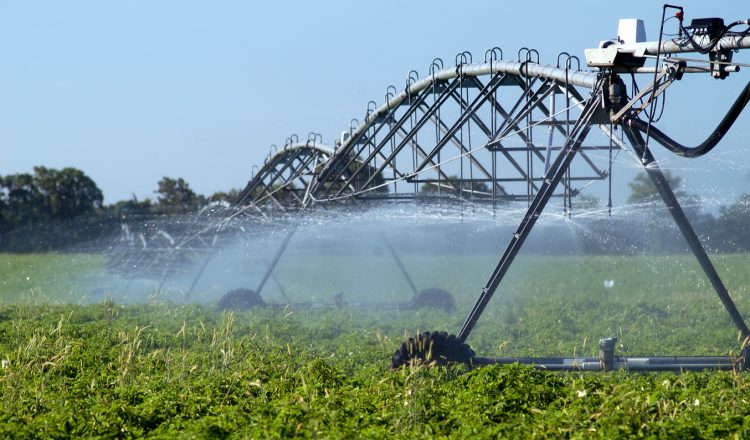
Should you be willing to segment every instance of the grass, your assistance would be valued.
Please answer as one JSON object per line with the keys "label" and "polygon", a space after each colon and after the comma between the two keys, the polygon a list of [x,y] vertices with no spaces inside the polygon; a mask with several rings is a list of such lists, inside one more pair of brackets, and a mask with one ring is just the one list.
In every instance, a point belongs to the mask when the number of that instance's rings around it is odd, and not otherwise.
{"label": "grass", "polygon": [[83,298],[80,289],[81,280],[93,271],[100,269],[106,260],[101,256],[89,254],[4,254],[0,253],[0,304],[13,304],[21,302],[33,303],[40,302],[79,302]]}
{"label": "grass", "polygon": [[[736,372],[670,373],[549,373],[522,366],[490,366],[470,371],[464,367],[387,369],[390,356],[406,335],[429,329],[457,331],[492,263],[485,256],[435,260],[410,255],[404,262],[413,269],[437,264],[437,270],[415,269],[414,277],[421,286],[427,279],[456,293],[459,310],[451,315],[431,310],[401,311],[322,308],[313,310],[267,309],[220,313],[210,304],[177,304],[154,294],[148,302],[125,305],[109,301],[87,303],[76,290],[76,280],[101,263],[98,257],[57,255],[25,256],[0,255],[4,280],[0,310],[0,358],[7,361],[0,371],[0,438],[130,437],[185,438],[227,437],[244,438],[294,437],[369,438],[500,437],[724,437],[746,438],[750,433],[750,375]],[[647,260],[636,257],[527,257],[520,259],[468,341],[480,355],[595,355],[598,337],[619,336],[618,352],[634,354],[715,354],[735,352],[740,344],[723,308],[688,256],[664,256]],[[748,255],[731,255],[714,258],[742,312],[748,310]],[[309,276],[290,264],[280,267],[280,279]],[[615,279],[613,288],[604,288],[603,279]]]}

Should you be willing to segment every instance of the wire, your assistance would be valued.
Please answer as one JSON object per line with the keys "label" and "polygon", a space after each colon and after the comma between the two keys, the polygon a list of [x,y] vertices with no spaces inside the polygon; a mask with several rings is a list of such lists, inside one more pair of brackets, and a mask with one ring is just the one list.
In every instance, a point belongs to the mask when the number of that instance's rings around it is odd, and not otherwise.
{"label": "wire", "polygon": [[738,20],[724,27],[718,35],[709,41],[709,45],[703,49],[694,39],[694,31],[692,35],[680,20],[680,29],[685,33],[687,40],[695,50],[702,54],[706,54],[713,50],[719,42],[729,31],[732,28],[739,25],[748,25],[748,29],[738,34],[741,35],[747,35],[750,31],[750,20]]}
{"label": "wire", "polygon": [[[666,100],[666,90],[662,94],[664,99],[661,99],[661,95],[654,99],[657,103],[661,102],[661,107],[659,111],[659,116],[652,118],[648,110],[644,107],[643,111],[646,117],[653,122],[659,122],[662,117],[664,113]],[[640,91],[635,78],[635,74],[631,72],[631,88],[633,91],[633,95],[637,95]],[[643,100],[645,96],[641,96],[639,100],[640,103],[643,104]]]}
{"label": "wire", "polygon": [[661,102],[661,107],[659,113],[659,115],[653,118],[652,117],[650,122],[655,123],[659,122],[662,117],[664,113],[667,94],[665,90],[660,97],[657,97],[656,100]]}

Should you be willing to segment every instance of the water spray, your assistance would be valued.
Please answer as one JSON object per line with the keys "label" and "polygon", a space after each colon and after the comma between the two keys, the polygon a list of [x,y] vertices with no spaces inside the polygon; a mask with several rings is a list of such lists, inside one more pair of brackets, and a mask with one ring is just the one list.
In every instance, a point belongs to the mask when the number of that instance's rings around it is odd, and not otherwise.
{"label": "water spray", "polygon": [[334,293],[332,303],[300,302],[291,302],[286,296],[278,281],[279,287],[285,300],[284,304],[275,304],[266,302],[262,299],[261,292],[269,279],[275,279],[274,271],[288,247],[295,232],[299,229],[299,224],[295,224],[287,232],[276,251],[272,260],[266,269],[256,289],[238,288],[227,292],[220,300],[218,305],[219,309],[229,309],[242,310],[256,307],[269,306],[282,308],[291,307],[295,309],[313,309],[329,307],[341,308],[346,307],[361,309],[386,310],[412,310],[424,308],[432,308],[451,313],[455,310],[455,300],[449,292],[441,288],[433,287],[418,289],[409,272],[398,254],[384,233],[379,234],[381,240],[412,292],[412,299],[405,302],[359,301],[345,301],[343,292]]}
{"label": "water spray", "polygon": [[[596,70],[581,70],[578,58],[567,55],[565,64],[541,65],[538,51],[524,47],[514,59],[504,59],[501,50],[493,48],[483,63],[475,63],[464,53],[457,56],[453,67],[436,58],[422,80],[411,74],[402,92],[391,86],[382,105],[368,105],[366,115],[330,146],[324,145],[320,136],[312,133],[306,143],[291,135],[284,147],[272,151],[241,193],[227,218],[256,217],[269,221],[291,214],[347,207],[365,209],[371,205],[443,202],[463,207],[465,202],[484,207],[499,217],[510,202],[525,202],[526,211],[458,333],[426,332],[407,340],[393,356],[392,368],[413,362],[488,364],[523,363],[547,369],[607,371],[613,369],[647,370],[744,369],[750,332],[651,152],[651,139],[673,154],[695,159],[709,153],[731,128],[750,99],[750,83],[743,89],[717,128],[699,146],[685,146],[657,128],[657,102],[686,75],[703,75],[722,80],[736,76],[743,64],[732,61],[734,52],[750,48],[750,20],[738,20],[726,24],[719,18],[697,18],[685,26],[683,8],[664,5],[662,22],[668,11],[676,11],[679,35],[648,42],[642,20],[621,20],[617,38],[603,41],[595,48],[585,50],[585,65]],[[611,212],[612,162],[620,151],[629,151],[646,172],[738,331],[743,342],[738,356],[711,356],[622,357],[615,354],[615,338],[602,338],[598,358],[481,358],[467,344],[468,338],[545,209],[552,200],[562,200],[569,216],[573,198],[595,181],[609,184]],[[294,232],[290,229],[254,293],[258,296],[278,263]],[[386,241],[386,245],[416,299],[420,293],[399,257]],[[648,77],[644,88],[628,87],[621,76]],[[352,305],[336,294],[333,306]],[[708,59],[684,58],[682,54],[708,54]]]}
{"label": "water spray", "polygon": [[[709,152],[732,125],[747,103],[750,84],[744,89],[723,120],[706,141],[696,147],[688,148],[678,144],[662,133],[652,128],[654,99],[687,71],[687,62],[671,59],[659,73],[659,58],[662,54],[689,52],[705,48],[706,53],[715,52],[711,59],[731,59],[731,51],[750,47],[750,32],[728,35],[729,29],[737,24],[750,24],[748,21],[740,21],[718,31],[700,27],[707,20],[694,21],[692,35],[683,28],[684,36],[691,44],[687,46],[678,41],[651,43],[642,41],[645,36],[642,21],[636,20],[625,24],[637,27],[629,32],[619,32],[632,35],[632,40],[603,42],[598,49],[586,50],[588,66],[600,68],[600,79],[578,125],[581,131],[573,130],[557,159],[547,172],[545,181],[517,230],[455,340],[447,343],[459,347],[465,342],[548,201],[551,194],[569,167],[581,141],[588,133],[586,129],[595,120],[595,112],[608,112],[610,123],[622,126],[636,154],[641,157],[643,166],[722,302],[744,341],[750,337],[750,332],[704,249],[641,134],[655,130],[657,141],[674,153],[689,157],[698,157]],[[615,367],[622,368],[652,370],[731,369],[744,368],[744,359],[749,353],[745,347],[739,357],[649,357],[634,359],[613,357],[614,338],[600,341],[600,359],[531,358],[502,358],[492,359],[474,358],[471,363],[520,363],[536,365],[540,368],[560,370],[607,370]],[[642,96],[637,96],[629,100],[618,72],[649,73],[643,66],[647,55],[657,56],[657,69],[653,70],[654,78],[650,87],[641,92],[651,91],[652,110],[647,123],[637,118],[646,106],[636,107]],[[393,367],[413,358],[417,352],[423,358],[429,358],[432,347],[419,349],[418,344],[408,341],[394,356]],[[736,66],[712,63],[710,70],[714,78],[724,79],[729,73],[738,71]],[[710,21],[711,26],[722,26],[724,21]],[[677,16],[682,22],[682,8]],[[708,37],[717,34],[712,40]]]}

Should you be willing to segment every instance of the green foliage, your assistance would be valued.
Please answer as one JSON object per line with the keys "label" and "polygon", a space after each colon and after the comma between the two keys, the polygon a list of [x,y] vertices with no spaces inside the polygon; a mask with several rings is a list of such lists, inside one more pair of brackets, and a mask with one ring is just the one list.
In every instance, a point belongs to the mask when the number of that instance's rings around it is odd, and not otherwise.
{"label": "green foliage", "polygon": [[750,220],[750,194],[744,194],[737,199],[732,205],[720,207],[720,214],[717,220],[717,228],[721,239],[723,239],[723,248],[732,251],[741,251],[746,249],[750,249],[750,234],[748,234],[748,223]]}
{"label": "green foliage", "polygon": [[230,314],[199,306],[156,305],[127,307],[104,303],[87,306],[6,306],[0,326],[0,352],[9,365],[0,372],[3,401],[0,410],[0,434],[4,437],[99,437],[128,438],[144,436],[179,437],[371,437],[432,438],[436,436],[469,437],[539,437],[598,436],[608,438],[651,436],[677,438],[744,436],[750,435],[750,410],[743,401],[750,388],[750,378],[743,373],[630,374],[554,373],[517,365],[484,367],[469,372],[463,367],[429,369],[418,367],[387,371],[387,357],[396,339],[378,345],[378,333],[351,321],[340,335],[327,340],[309,334],[310,326],[322,331],[335,324],[339,313],[317,315],[312,319],[290,319],[279,311]]}
{"label": "green foliage", "polygon": [[580,209],[584,210],[593,209],[601,206],[601,202],[599,198],[595,196],[588,194],[580,194],[572,199],[572,208],[576,210]]}
{"label": "green foliage", "polygon": [[39,166],[34,168],[34,175],[24,173],[6,176],[0,179],[0,210],[1,226],[5,226],[5,231],[21,226],[26,226],[52,221],[63,221],[82,216],[95,214],[97,210],[101,208],[103,197],[102,193],[93,181],[81,171],[73,168],[66,168],[59,170]]}
{"label": "green foliage", "polygon": [[183,214],[197,210],[205,201],[203,197],[198,195],[190,188],[188,183],[182,178],[175,179],[168,177],[163,177],[158,183],[158,188],[156,191],[158,202],[158,208],[160,212],[168,214]]}
{"label": "green foliage", "polygon": [[40,166],[34,167],[35,179],[41,193],[45,198],[45,207],[51,219],[65,220],[88,214],[94,214],[96,210],[102,207],[103,195],[93,180],[78,169],[68,167],[60,171]]}
{"label": "green foliage", "polygon": [[139,201],[134,193],[130,200],[120,201],[108,207],[108,211],[113,215],[118,218],[126,219],[131,216],[140,217],[150,216],[154,215],[155,207],[151,199],[147,198]]}
{"label": "green foliage", "polygon": [[[653,201],[658,198],[658,193],[656,188],[651,181],[647,174],[642,172],[635,177],[628,185],[631,189],[631,193],[627,201],[629,203],[640,203]],[[663,173],[670,187],[674,192],[679,192],[681,177],[674,175],[668,170],[662,170]]]}
{"label": "green foliage", "polygon": [[[672,174],[669,170],[663,170],[666,179],[678,198],[686,215],[697,232],[707,237],[703,244],[713,250],[723,252],[745,252],[750,250],[750,234],[745,233],[750,225],[750,194],[742,194],[732,204],[720,206],[718,216],[701,211],[701,198],[695,195],[687,194],[680,190],[680,177]],[[628,203],[646,203],[659,201],[659,196],[656,189],[647,174],[641,173],[630,183],[631,193],[628,199]],[[649,240],[653,243],[659,243],[663,249],[674,250],[674,244],[669,243],[659,225],[655,224],[646,231],[652,235]],[[684,244],[681,236],[679,245]]]}
{"label": "green foliage", "polygon": [[38,186],[35,181],[34,176],[26,173],[6,176],[2,179],[2,193],[0,199],[4,202],[0,206],[3,210],[0,216],[3,220],[3,225],[6,231],[15,227],[21,224],[32,224],[42,222],[45,218],[45,214],[43,210],[44,200]]}
{"label": "green foliage", "polygon": [[[39,166],[34,168],[34,174],[22,173],[0,177],[0,250],[15,252],[44,252],[69,249],[114,234],[120,227],[120,222],[135,218],[141,224],[154,217],[190,214],[198,210],[207,202],[206,198],[195,193],[184,179],[164,177],[158,183],[156,204],[150,199],[138,200],[134,194],[131,200],[122,201],[103,207],[103,195],[92,179],[76,168],[66,168],[59,170]],[[236,197],[237,190],[226,193],[219,192],[212,195],[212,201],[230,201]]]}
{"label": "green foliage", "polygon": [[[109,230],[99,220],[103,197],[102,193],[93,181],[81,171],[73,168],[58,170],[39,166],[34,168],[34,175],[25,173],[10,175],[0,178],[0,249],[16,251],[45,251],[54,248],[60,248],[82,242],[103,231]],[[67,227],[65,232],[60,230]]]}
{"label": "green foliage", "polygon": [[225,191],[220,191],[213,193],[209,198],[208,196],[208,201],[213,202],[226,202],[232,204],[236,202],[240,193],[240,189],[233,188],[228,191],[224,192]]}
{"label": "green foliage", "polygon": [[[2,295],[5,300],[0,308],[0,359],[9,362],[0,371],[0,438],[134,437],[181,438],[276,438],[299,437],[368,438],[568,438],[572,437],[743,438],[750,436],[750,374],[742,372],[660,373],[553,373],[518,365],[482,367],[471,371],[465,366],[388,370],[389,358],[405,336],[421,330],[458,328],[476,296],[465,291],[458,296],[459,312],[331,309],[256,309],[240,312],[220,312],[211,304],[148,303],[125,306],[109,301],[92,304],[70,304],[77,287],[55,273],[73,277],[103,263],[93,259],[73,262],[70,256],[3,256],[0,260],[4,280],[15,276]],[[521,258],[501,293],[489,307],[469,341],[480,355],[595,355],[594,336],[620,336],[618,351],[630,354],[713,352],[738,345],[720,302],[695,272],[695,263],[684,255],[651,259],[625,257]],[[750,307],[750,276],[746,271],[748,255],[722,256],[717,263],[742,311]],[[450,281],[455,273],[442,269],[434,282]],[[604,275],[619,280],[607,291],[600,283]],[[470,270],[478,262],[464,256],[462,270]],[[24,283],[35,281],[41,287],[24,290]],[[26,292],[16,297],[6,297],[15,291]],[[457,267],[455,259],[445,267]]]}

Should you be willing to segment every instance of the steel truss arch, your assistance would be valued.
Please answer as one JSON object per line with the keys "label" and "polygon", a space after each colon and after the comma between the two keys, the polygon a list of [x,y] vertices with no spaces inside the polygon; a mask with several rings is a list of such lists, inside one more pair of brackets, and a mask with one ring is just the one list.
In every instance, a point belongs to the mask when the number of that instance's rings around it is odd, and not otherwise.
{"label": "steel truss arch", "polygon": [[335,153],[330,147],[313,141],[302,143],[288,144],[265,159],[264,163],[239,194],[234,204],[239,205],[254,205],[258,207],[269,207],[285,211],[290,207],[303,206],[318,166],[330,160]]}
{"label": "steel truss arch", "polygon": [[[562,141],[580,116],[583,100],[596,85],[598,74],[571,68],[570,56],[563,68],[526,61],[491,60],[480,64],[461,64],[435,71],[421,80],[412,72],[403,91],[398,93],[390,86],[384,104],[374,109],[370,104],[364,121],[346,131],[333,148],[312,143],[288,145],[270,156],[241,193],[236,203],[240,206],[250,204],[283,211],[291,207],[304,207],[332,202],[368,199],[399,200],[425,196],[440,196],[477,201],[491,201],[493,205],[510,200],[531,200],[539,188],[554,153],[562,149]],[[620,143],[610,140],[610,131],[605,131],[605,136],[596,143],[582,145],[577,164],[563,180],[559,195],[570,200],[579,190],[575,183],[606,179],[609,175],[609,163],[590,157],[588,151],[620,149]],[[457,57],[459,62],[469,58]]]}

